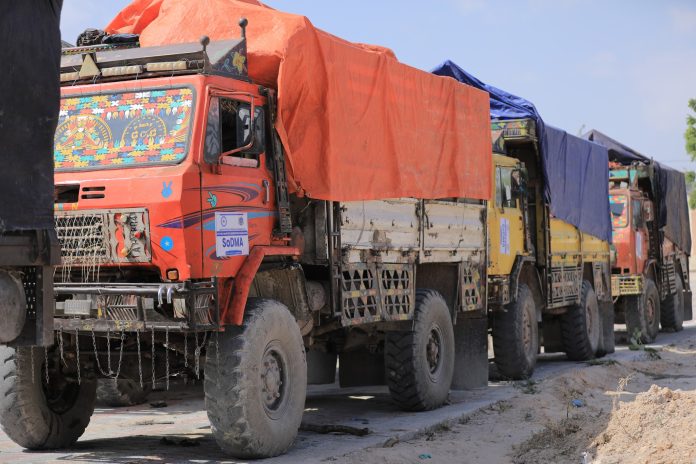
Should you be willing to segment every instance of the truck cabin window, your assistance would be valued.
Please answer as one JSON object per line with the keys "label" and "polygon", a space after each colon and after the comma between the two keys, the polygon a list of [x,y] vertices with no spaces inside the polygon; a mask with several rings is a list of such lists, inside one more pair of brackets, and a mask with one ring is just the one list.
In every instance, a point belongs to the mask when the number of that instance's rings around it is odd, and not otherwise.
{"label": "truck cabin window", "polygon": [[504,208],[517,208],[518,204],[517,200],[520,198],[521,192],[521,170],[510,167],[496,167],[496,206]]}
{"label": "truck cabin window", "polygon": [[642,203],[640,200],[632,200],[632,208],[633,220],[634,228],[639,229],[645,226],[644,221]]}
{"label": "truck cabin window", "polygon": [[[254,130],[251,129],[251,111],[249,103],[226,98],[212,97],[210,104],[206,132],[205,157],[206,162],[216,164],[222,154],[222,163],[233,166],[254,168],[259,166],[259,155],[265,151],[264,120],[263,107],[255,106]],[[253,136],[253,144],[248,149],[241,151],[235,151],[250,144]]]}
{"label": "truck cabin window", "polygon": [[626,195],[610,195],[610,208],[612,219],[612,224],[614,228],[622,228],[627,226],[628,222],[627,218],[626,203]]}

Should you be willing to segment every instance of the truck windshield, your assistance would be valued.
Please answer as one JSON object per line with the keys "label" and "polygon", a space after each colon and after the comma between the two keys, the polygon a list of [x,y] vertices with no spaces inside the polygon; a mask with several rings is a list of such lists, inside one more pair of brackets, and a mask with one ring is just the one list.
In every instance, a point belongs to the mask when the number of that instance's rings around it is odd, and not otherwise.
{"label": "truck windshield", "polygon": [[610,207],[612,218],[612,224],[614,228],[623,228],[627,226],[628,222],[626,203],[626,195],[610,195],[609,199],[610,201]]}
{"label": "truck windshield", "polygon": [[61,101],[59,120],[55,135],[54,161],[56,171],[89,170],[168,164],[177,164],[185,158],[187,153],[193,107],[194,91],[190,88],[169,88],[82,96],[66,96]]}

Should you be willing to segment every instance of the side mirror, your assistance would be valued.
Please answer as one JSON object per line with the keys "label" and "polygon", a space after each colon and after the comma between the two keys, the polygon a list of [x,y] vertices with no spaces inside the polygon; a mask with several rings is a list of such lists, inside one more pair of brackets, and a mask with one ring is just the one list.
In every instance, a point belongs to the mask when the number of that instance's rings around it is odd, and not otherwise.
{"label": "side mirror", "polygon": [[644,201],[643,204],[643,213],[644,219],[647,223],[654,220],[654,212],[652,202],[648,201]]}

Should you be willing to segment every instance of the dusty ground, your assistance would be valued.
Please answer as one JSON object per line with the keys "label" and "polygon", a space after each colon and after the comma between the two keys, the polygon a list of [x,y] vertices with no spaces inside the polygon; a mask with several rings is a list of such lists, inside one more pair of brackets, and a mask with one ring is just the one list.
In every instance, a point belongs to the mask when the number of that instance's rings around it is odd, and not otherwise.
{"label": "dusty ground", "polygon": [[[449,406],[423,413],[400,412],[390,399],[385,386],[340,390],[337,386],[311,387],[303,422],[316,425],[330,424],[369,429],[368,436],[322,435],[310,430],[301,431],[294,446],[287,455],[264,462],[279,464],[298,463],[470,463],[696,463],[696,322],[690,322],[685,331],[674,334],[661,334],[655,351],[630,351],[620,345],[616,354],[592,364],[567,362],[563,355],[543,355],[531,382],[491,382],[487,389],[451,393]],[[149,463],[192,463],[237,462],[224,456],[213,439],[203,403],[201,385],[185,386],[173,383],[171,391],[154,393],[150,401],[163,400],[167,406],[155,408],[149,404],[117,409],[98,407],[85,434],[72,449],[46,452],[28,452],[15,445],[0,430],[0,463],[75,462],[136,464]]]}
{"label": "dusty ground", "polygon": [[595,464],[626,463],[696,463],[696,342],[696,335],[691,335],[675,343],[654,350],[641,350],[625,353],[617,359],[601,360],[544,380],[517,383],[518,392],[513,396],[465,418],[450,426],[444,426],[420,438],[384,448],[373,448],[332,460],[336,463],[487,463],[510,463],[521,464],[544,463],[591,463]]}

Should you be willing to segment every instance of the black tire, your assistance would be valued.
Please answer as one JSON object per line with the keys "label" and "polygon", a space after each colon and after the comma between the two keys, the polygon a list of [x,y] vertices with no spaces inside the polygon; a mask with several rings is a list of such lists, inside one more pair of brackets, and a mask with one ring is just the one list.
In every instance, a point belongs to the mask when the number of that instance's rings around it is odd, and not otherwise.
{"label": "black tire", "polygon": [[590,282],[583,281],[581,289],[581,296],[580,303],[569,308],[561,317],[561,331],[564,350],[570,360],[581,361],[593,359],[599,350],[602,329],[597,298]]}
{"label": "black tire", "polygon": [[452,319],[447,305],[443,297],[436,291],[418,289],[416,293],[415,311],[412,331],[388,332],[385,343],[385,361],[386,381],[392,398],[402,410],[417,411],[434,409],[444,404],[447,400],[453,377],[455,352]]}
{"label": "black tire", "polygon": [[279,455],[287,451],[295,440],[303,415],[307,383],[307,368],[303,340],[297,323],[287,308],[278,301],[250,298],[247,305],[242,327],[229,327],[217,336],[219,349],[216,349],[216,336],[212,335],[207,348],[204,385],[206,409],[215,439],[224,452],[241,459],[267,458]]}
{"label": "black tire", "polygon": [[144,383],[143,387],[140,386],[139,380],[135,380],[128,378],[122,378],[114,379],[109,378],[98,380],[97,393],[97,398],[99,402],[111,407],[124,407],[138,405],[146,402],[151,389],[148,383]]}
{"label": "black tire", "polygon": [[494,353],[494,360],[499,374],[506,378],[517,380],[530,378],[533,373],[537,361],[539,349],[539,329],[536,314],[536,307],[532,292],[526,284],[520,283],[517,299],[513,302],[507,305],[504,311],[493,311],[493,324],[492,333]]}
{"label": "black tire", "polygon": [[667,330],[677,332],[683,330],[684,314],[684,300],[683,285],[680,278],[677,277],[675,285],[677,289],[673,295],[669,295],[660,305],[660,322],[663,330]]}
{"label": "black tire", "polygon": [[62,375],[55,352],[49,352],[50,380],[47,388],[45,377],[44,349],[39,347],[33,349],[34,366],[32,375],[32,361],[31,348],[23,347],[15,349],[5,346],[0,346],[0,407],[0,423],[5,433],[17,444],[27,449],[36,450],[55,449],[71,447],[84,432],[93,413],[96,396],[96,380],[82,370],[80,384]]}
{"label": "black tire", "polygon": [[650,343],[654,341],[659,331],[660,317],[660,312],[659,295],[655,284],[652,279],[646,278],[644,283],[643,294],[639,296],[627,298],[624,303],[624,310],[626,322],[627,332],[629,340],[633,337],[637,330],[640,332],[640,339],[641,343]]}

